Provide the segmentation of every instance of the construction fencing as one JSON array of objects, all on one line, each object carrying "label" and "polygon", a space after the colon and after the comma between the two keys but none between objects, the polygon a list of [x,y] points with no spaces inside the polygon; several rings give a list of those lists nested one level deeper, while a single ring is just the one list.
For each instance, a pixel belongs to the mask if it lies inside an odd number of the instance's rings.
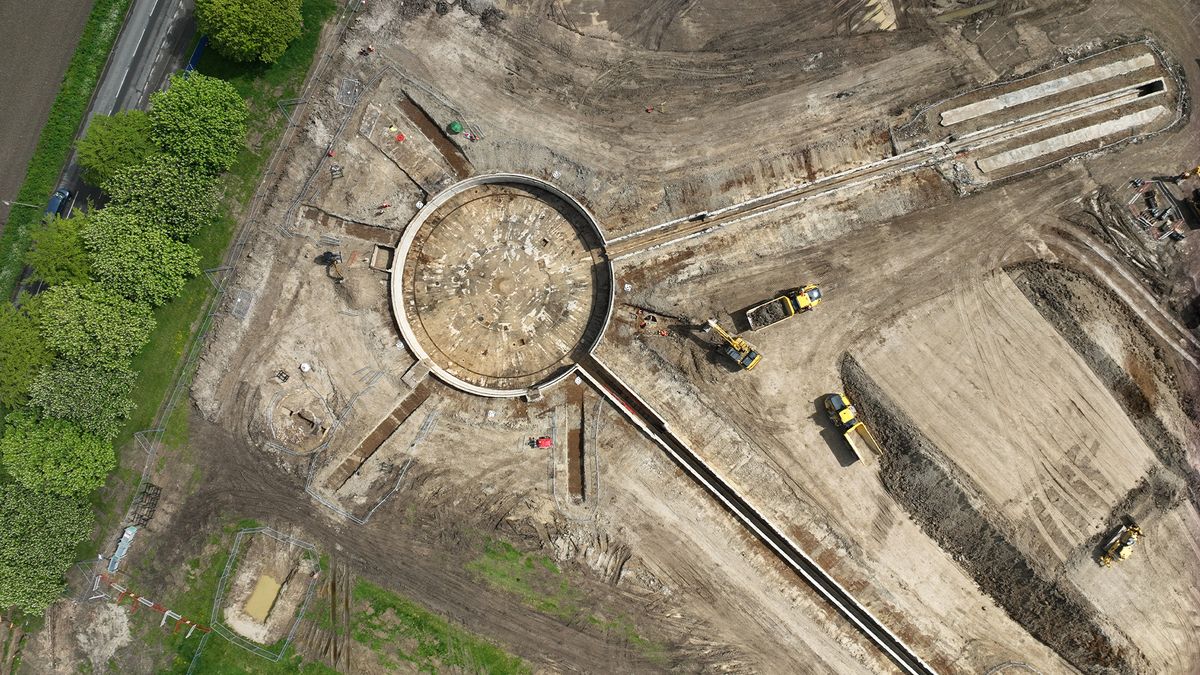
[{"label": "construction fencing", "polygon": [[[365,5],[359,0],[347,0],[338,15],[333,33],[327,41],[299,99],[289,99],[278,106],[289,124],[278,143],[234,240],[227,250],[221,266],[204,271],[214,289],[204,303],[204,317],[184,348],[184,355],[175,371],[170,391],[157,410],[152,427],[134,434],[134,440],[145,453],[145,462],[134,494],[144,494],[153,488],[150,479],[161,445],[167,422],[188,390],[208,335],[220,310],[238,264],[245,259],[244,250],[251,234],[261,227],[267,199],[263,186],[269,180],[280,173],[283,162],[291,159],[282,151],[293,141],[305,108],[316,88],[322,86],[322,79],[334,57],[334,51],[341,45],[357,11]],[[283,647],[278,653],[272,653],[237,636],[222,625],[213,626],[212,631],[205,633],[189,667],[189,674],[195,670],[206,642],[215,633],[269,660],[277,661],[290,643],[296,628],[312,595],[315,581],[309,589],[302,607]],[[218,605],[241,539],[248,533],[261,532],[315,552],[315,547],[267,528],[240,531],[214,603],[213,618],[215,623]],[[87,580],[86,599],[109,598],[108,593],[101,591],[103,559],[79,564],[79,571]],[[135,498],[130,504],[121,522],[121,526],[136,521],[145,505]],[[133,595],[123,590],[124,598]],[[164,626],[169,615],[164,611]]]},{"label": "construction fencing", "polygon": [[241,529],[235,537],[224,571],[218,582],[213,601],[209,624],[212,632],[204,635],[199,646],[193,656],[188,672],[193,673],[199,663],[200,656],[210,636],[215,633],[246,650],[272,662],[278,662],[286,652],[292,641],[316,589],[318,581],[317,575],[311,578],[304,597],[286,637],[279,646],[277,651],[271,651],[238,635],[221,621],[221,609],[226,591],[230,580],[237,568],[238,555],[245,538],[258,534],[269,536],[283,543],[295,546],[317,556],[317,548],[313,545],[267,527]]}]

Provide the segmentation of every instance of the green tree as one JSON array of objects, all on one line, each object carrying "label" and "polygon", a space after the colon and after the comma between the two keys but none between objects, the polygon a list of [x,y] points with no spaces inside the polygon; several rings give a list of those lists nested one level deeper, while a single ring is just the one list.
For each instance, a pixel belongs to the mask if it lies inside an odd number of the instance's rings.
[{"label": "green tree", "polygon": [[212,46],[222,55],[233,61],[273,63],[281,57],[290,42],[300,36],[302,29],[301,0],[197,0],[195,9],[197,25],[200,32],[209,35]]},{"label": "green tree", "polygon": [[225,171],[232,165],[244,141],[248,111],[244,101],[233,86],[224,80],[193,73],[172,76],[169,90],[152,93],[150,115],[153,139],[166,151],[204,173],[214,175]]},{"label": "green tree", "polygon": [[84,178],[93,185],[101,186],[118,171],[126,167],[140,163],[160,150],[152,139],[150,119],[144,110],[130,110],[117,113],[111,116],[97,115],[89,123],[84,137],[77,142],[78,162],[84,169]]},{"label": "green tree", "polygon": [[143,347],[155,325],[155,320],[148,305],[128,300],[114,291],[93,283],[81,285],[65,283],[50,288],[38,296],[39,306],[34,317],[45,343],[66,361],[82,367],[121,368]]},{"label": "green tree", "polygon": [[85,245],[90,255],[90,264],[94,276],[108,288],[131,300],[157,306],[178,295],[189,278],[199,274],[199,253],[188,244],[172,240],[159,229],[145,226],[138,216],[121,207],[110,206],[96,212],[83,235]]},{"label": "green tree", "polygon": [[61,595],[64,588],[63,575],[75,561],[74,554],[76,546],[87,537],[91,530],[93,517],[87,501],[77,497],[66,498],[30,490],[14,483],[0,484],[0,565],[0,608],[16,607],[27,613],[40,614]]},{"label": "green tree", "polygon": [[70,218],[64,219],[56,217],[36,230],[32,236],[32,247],[26,256],[26,261],[33,269],[34,277],[50,285],[66,282],[85,283],[90,280],[90,264],[83,244],[82,231],[88,220],[87,212],[81,209],[73,211]]},{"label": "green tree", "polygon": [[113,445],[93,434],[85,432],[73,423],[53,418],[40,418],[32,412],[19,411],[7,415],[4,435],[0,440],[0,462],[7,473],[19,483],[30,489],[64,496],[87,495],[102,485],[108,474],[117,465]]},{"label": "green tree", "polygon": [[45,416],[74,422],[84,431],[110,441],[118,434],[121,423],[135,407],[130,395],[137,375],[127,367],[107,370],[75,367],[60,361],[42,370],[30,384],[29,396],[31,405]]},{"label": "green tree", "polygon": [[18,308],[7,302],[0,302],[0,405],[11,408],[22,405],[26,402],[28,389],[36,374],[52,361],[53,353],[43,340],[34,321],[26,307]]},{"label": "green tree", "polygon": [[171,156],[156,155],[137,165],[128,166],[114,173],[111,179],[102,186],[114,204],[134,213],[145,223],[161,228],[165,234],[178,241],[186,241],[202,228],[211,224],[216,216],[217,197],[215,191],[215,179]]}]

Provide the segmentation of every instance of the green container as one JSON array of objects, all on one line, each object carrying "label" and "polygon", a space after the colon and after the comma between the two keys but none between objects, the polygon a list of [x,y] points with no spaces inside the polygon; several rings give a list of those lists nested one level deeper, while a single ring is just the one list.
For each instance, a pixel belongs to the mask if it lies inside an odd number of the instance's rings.
[{"label": "green container", "polygon": [[458,134],[463,132],[463,127],[461,123],[457,121],[451,121],[447,127],[449,132],[453,134]]}]

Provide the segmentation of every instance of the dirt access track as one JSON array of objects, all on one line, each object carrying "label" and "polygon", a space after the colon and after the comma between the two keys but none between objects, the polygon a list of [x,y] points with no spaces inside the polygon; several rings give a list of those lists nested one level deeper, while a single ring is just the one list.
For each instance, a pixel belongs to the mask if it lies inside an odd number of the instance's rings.
[{"label": "dirt access track", "polygon": [[[159,597],[179,591],[172,570],[197,553],[201,532],[240,516],[292,533],[341,558],[356,574],[403,593],[544,669],[667,670],[987,672],[1000,667],[1052,672],[1194,672],[1200,665],[1197,583],[1196,336],[1171,309],[1191,303],[1196,238],[1159,242],[1110,218],[1130,179],[1176,174],[1200,154],[1189,94],[1199,78],[1192,8],[1178,3],[1058,2],[797,4],[702,2],[687,5],[543,1],[524,4],[373,2],[326,36],[327,59],[264,193],[192,386],[191,450],[203,479],[191,489],[192,463],[163,463],[151,475],[164,489],[160,513],[140,534],[160,551],[142,575]],[[527,174],[567,193],[598,221],[603,247],[565,245],[562,227],[537,228],[540,209],[478,208],[397,270],[373,265],[379,246],[398,247],[412,218],[465,176]],[[660,418],[658,426],[746,508],[853,600],[855,611],[838,611],[633,423],[589,378],[597,361]],[[744,310],[806,283],[820,283],[825,298],[816,309],[747,336],[765,356],[755,371],[738,371],[701,328],[708,317],[746,333]],[[487,545],[496,538],[555,560],[571,597],[543,597],[477,573]],[[470,395],[439,374],[428,342],[462,350],[452,361],[476,372],[509,374],[506,364],[554,363],[523,397]],[[583,311],[561,288],[597,262],[613,266],[612,306],[597,347],[578,353]],[[856,463],[821,409],[825,395],[847,391],[882,445],[882,454]],[[403,339],[393,307],[410,264],[423,266],[431,334]],[[1096,565],[1097,545],[1128,517],[1147,533],[1132,559],[1111,570]],[[892,657],[859,627],[868,616],[914,659]],[[518,315],[527,345],[502,329],[506,299],[527,291]],[[1135,248],[1162,265],[1132,266],[1122,251]],[[327,249],[342,254],[339,271],[315,262]],[[522,265],[537,283],[504,277]]]}]

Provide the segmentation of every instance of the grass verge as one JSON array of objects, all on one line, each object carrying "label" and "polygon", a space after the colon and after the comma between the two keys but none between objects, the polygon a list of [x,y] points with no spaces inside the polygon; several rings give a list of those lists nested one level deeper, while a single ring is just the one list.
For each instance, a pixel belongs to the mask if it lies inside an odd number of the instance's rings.
[{"label": "grass verge", "polygon": [[354,615],[352,633],[353,640],[375,651],[381,666],[391,670],[400,669],[403,662],[409,665],[403,669],[421,672],[436,672],[441,669],[491,674],[530,673],[531,669],[518,658],[509,655],[496,646],[450,623],[445,619],[387,590],[361,580],[354,587],[353,598],[361,610]]},{"label": "grass verge", "polygon": [[594,602],[590,602],[583,592],[572,586],[567,576],[548,556],[523,553],[510,544],[500,540],[489,540],[485,545],[483,554],[467,564],[467,570],[490,586],[517,596],[526,606],[569,623],[585,621],[608,635],[624,641],[652,662],[664,666],[668,663],[668,651],[665,645],[640,635],[634,623],[628,617],[605,618],[607,613]]},{"label": "grass verge", "polygon": [[571,586],[556,564],[545,555],[524,554],[507,542],[494,540],[487,542],[482,556],[468,563],[467,568],[491,586],[516,595],[527,605],[541,612],[566,620],[576,619],[582,612],[583,596]]},{"label": "grass verge", "polygon": [[[246,99],[250,111],[248,138],[258,140],[243,147],[233,168],[219,179],[222,201],[218,220],[188,242],[200,252],[204,269],[220,266],[237,224],[237,220],[255,190],[277,140],[286,128],[286,120],[276,113],[275,100],[298,96],[315,55],[322,27],[337,8],[335,0],[304,0],[302,8],[305,20],[304,32],[288,49],[278,63],[271,66],[249,66],[231,63],[208,50],[198,66],[201,72],[228,78]],[[207,276],[202,275],[189,281],[177,298],[155,310],[156,326],[143,350],[133,359],[132,368],[139,374],[131,396],[136,406],[114,443],[123,456],[141,462],[142,450],[129,447],[135,433],[150,428],[174,381],[177,370],[214,290]],[[99,531],[103,536],[114,531],[134,494],[142,466],[131,468],[123,464],[110,477],[106,487],[93,498]],[[164,445],[177,452],[176,460],[191,457],[185,453],[189,410],[186,405],[176,407],[165,421]],[[79,548],[80,559],[93,557],[108,541],[84,541]],[[193,473],[189,487],[200,481],[199,473]],[[182,373],[187,387],[192,373]]]},{"label": "grass verge", "polygon": [[[49,114],[16,201],[32,204],[44,204],[56,188],[59,175],[70,154],[77,130],[80,126],[109,53],[118,34],[131,0],[95,0],[94,4]],[[11,297],[24,267],[24,257],[30,246],[32,232],[42,217],[42,210],[25,207],[13,207],[0,239],[0,286],[6,298]]]},{"label": "grass verge", "polygon": [[[207,269],[220,265],[244,207],[253,195],[276,143],[286,127],[286,120],[278,113],[277,100],[298,97],[315,55],[323,24],[338,9],[335,0],[303,0],[304,29],[302,35],[291,44],[279,61],[271,65],[240,64],[223,59],[211,49],[206,51],[197,68],[201,73],[227,79],[246,100],[249,107],[248,140],[230,171],[220,177],[218,187],[222,194],[221,214],[216,224],[202,231],[189,242],[201,253],[201,266]],[[176,371],[213,289],[207,277],[203,275],[190,281],[178,298],[156,310],[157,326],[146,347],[132,362],[139,375],[133,394],[136,409],[115,442],[119,446],[128,442],[136,432],[152,426],[159,406],[167,395]],[[177,439],[186,435],[171,426],[177,422],[186,423],[186,416],[172,416],[167,434]]]}]

